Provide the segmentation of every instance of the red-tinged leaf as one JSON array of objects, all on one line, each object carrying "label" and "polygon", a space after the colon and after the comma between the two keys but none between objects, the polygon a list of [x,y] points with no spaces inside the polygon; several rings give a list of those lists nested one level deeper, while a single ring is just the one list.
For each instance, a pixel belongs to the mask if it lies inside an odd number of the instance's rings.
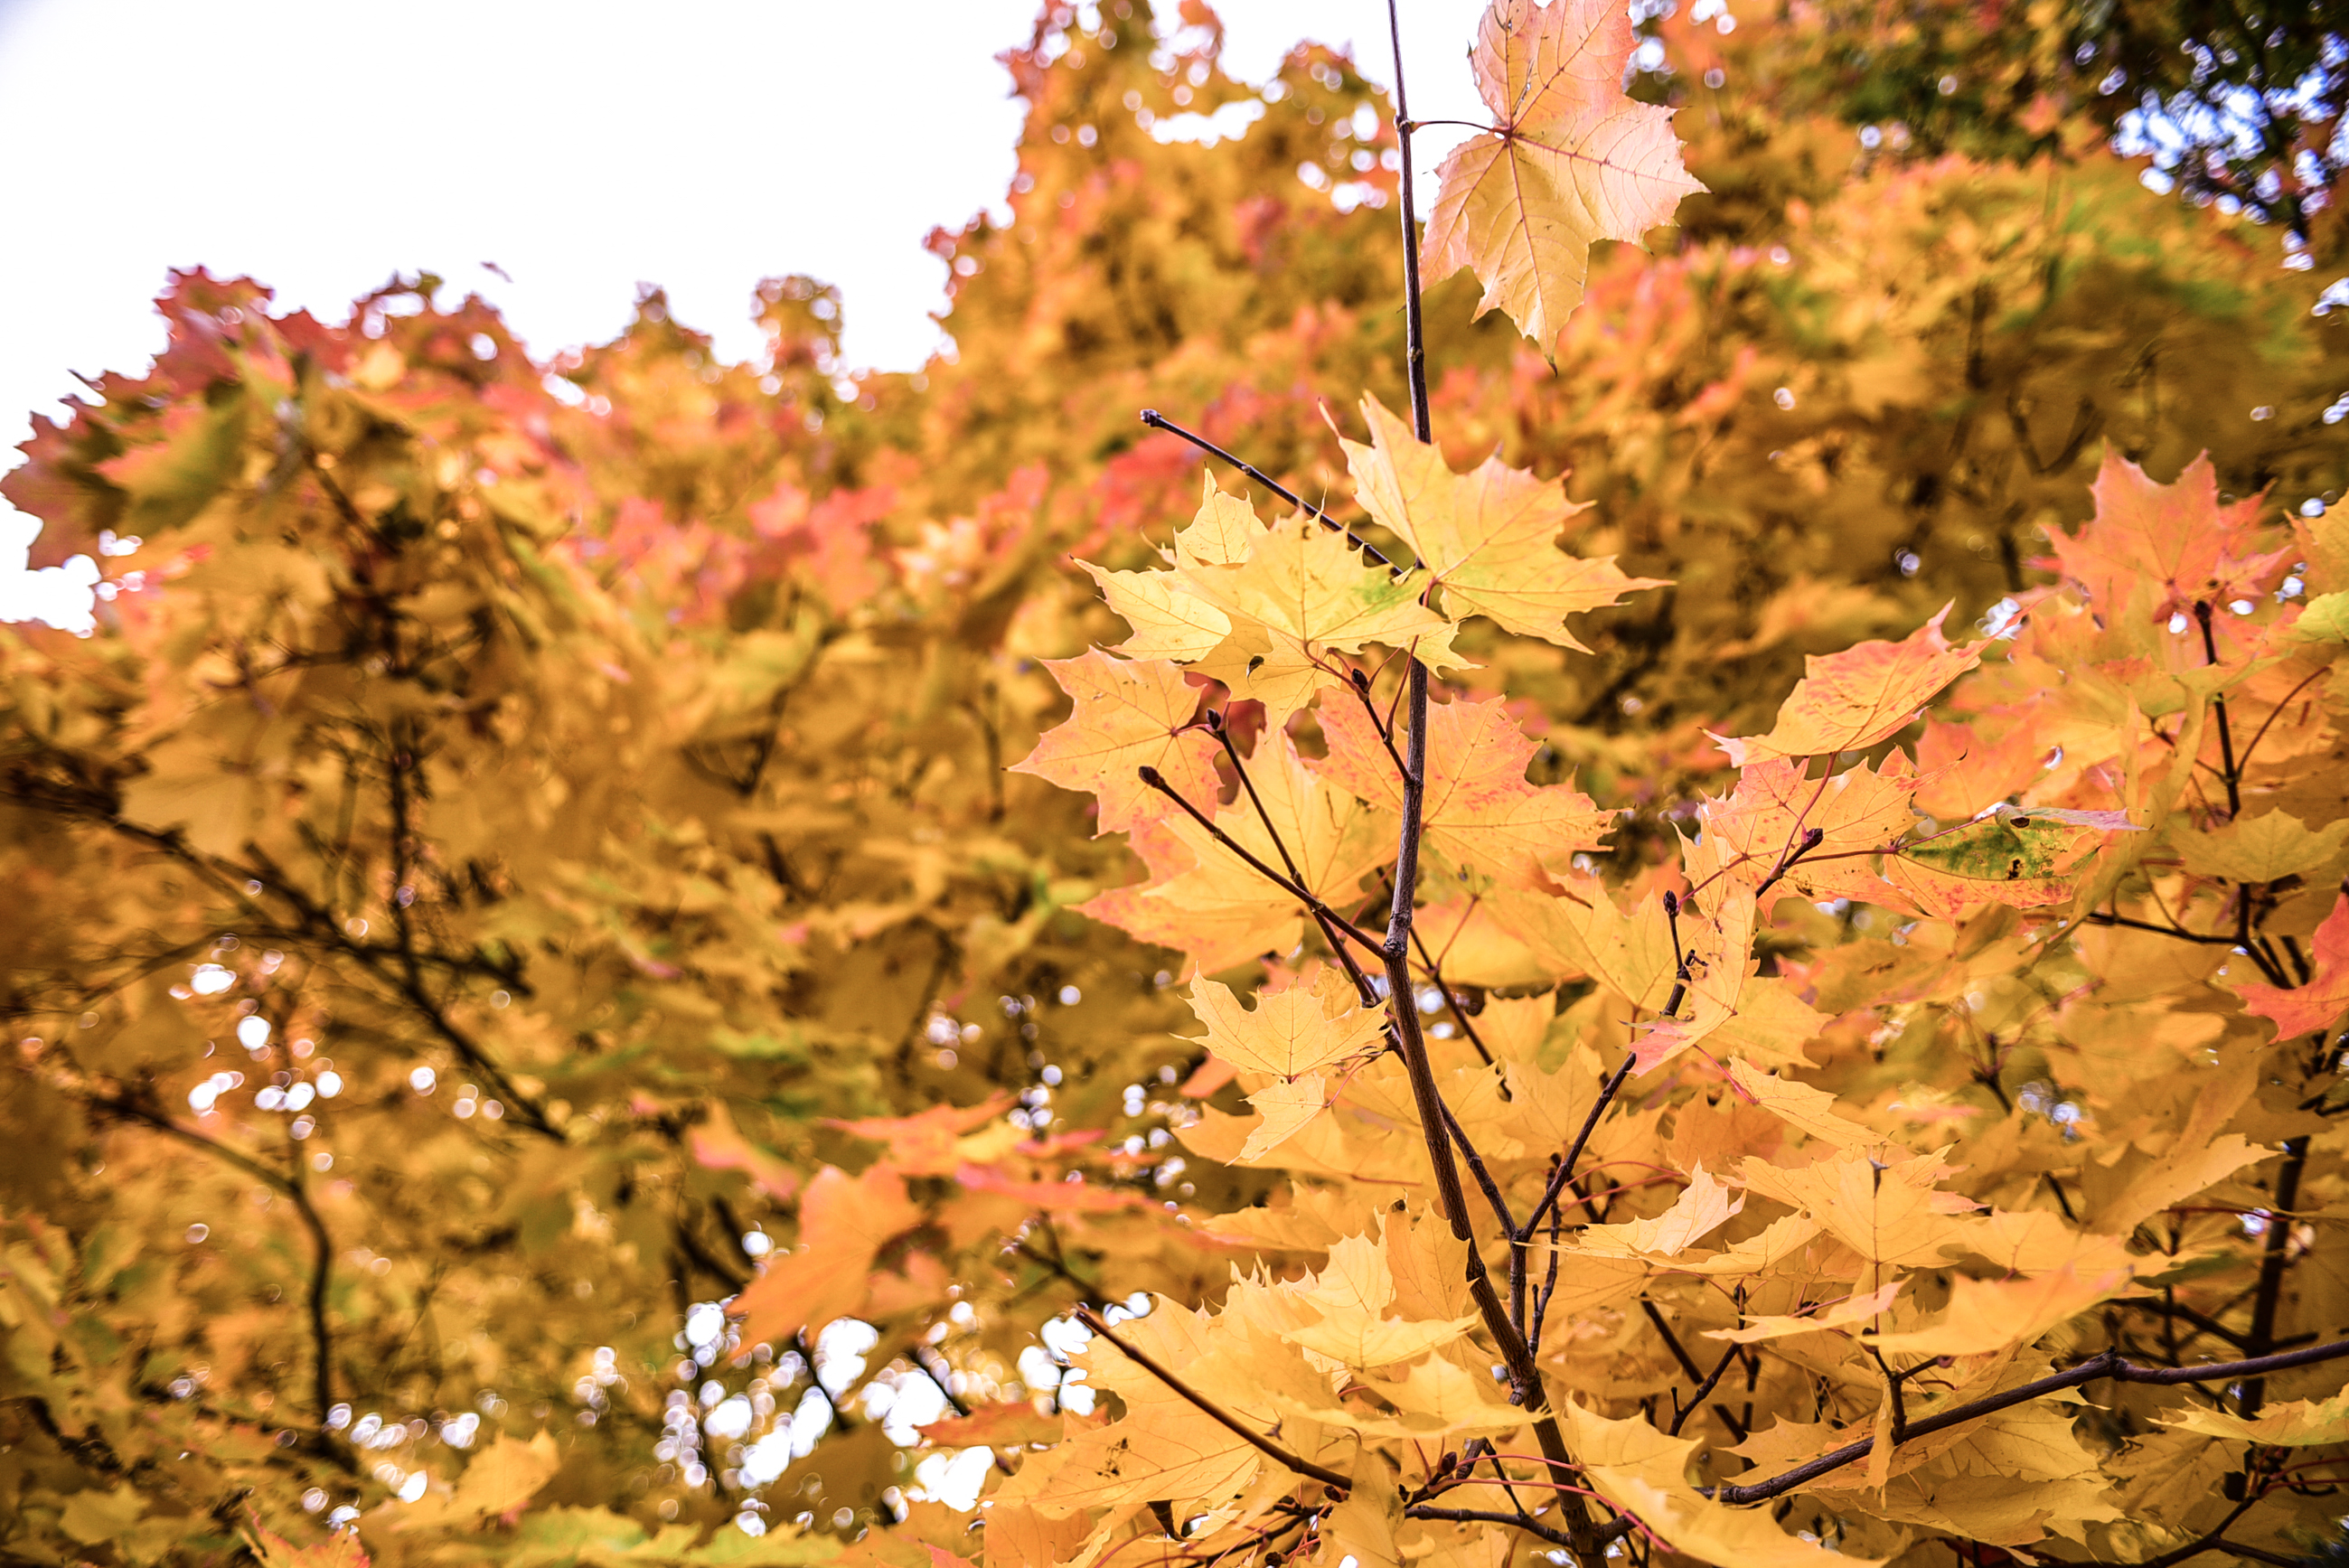
[{"label": "red-tinged leaf", "polygon": [[1040,738],[1032,752],[1010,770],[1034,774],[1067,789],[1095,792],[1100,799],[1098,832],[1123,831],[1176,812],[1179,808],[1140,780],[1139,769],[1153,767],[1172,789],[1203,810],[1211,806],[1219,787],[1211,760],[1219,748],[1211,734],[1188,727],[1198,707],[1200,690],[1186,683],[1181,667],[1165,661],[1125,661],[1094,649],[1074,658],[1043,662],[1075,705],[1069,719]]},{"label": "red-tinged leaf", "polygon": [[[1881,903],[1891,893],[1869,863],[1871,856],[1908,832],[1916,824],[1909,796],[1919,781],[1897,751],[1879,769],[1863,766],[1818,779],[1806,779],[1800,765],[1781,758],[1746,767],[1731,797],[1705,802],[1699,811],[1704,831],[1723,841],[1727,878],[1751,888],[1777,877],[1767,897],[1772,902],[1790,892],[1810,899],[1844,898]],[[1821,835],[1816,847],[1803,850],[1805,835],[1814,829]]]},{"label": "red-tinged leaf", "polygon": [[2037,708],[2033,707],[2007,719],[2002,729],[1997,719],[1986,715],[1967,723],[1928,718],[1915,749],[1919,766],[1916,805],[1927,814],[1945,821],[1969,819],[1985,807],[2022,792],[2043,777],[2052,748],[2040,738]]},{"label": "red-tinged leaf", "polygon": [[801,1174],[775,1155],[751,1143],[737,1128],[723,1102],[712,1102],[708,1120],[688,1133],[688,1145],[695,1160],[707,1170],[739,1170],[746,1173],[763,1194],[776,1202],[787,1202],[799,1191]]},{"label": "red-tinged leaf", "polygon": [[847,1119],[825,1119],[824,1124],[888,1146],[888,1161],[905,1175],[943,1175],[952,1173],[968,1156],[957,1149],[964,1136],[1002,1117],[1015,1100],[1008,1092],[999,1092],[977,1105],[966,1108],[942,1104],[908,1117]]},{"label": "red-tinged leaf", "polygon": [[977,1447],[1015,1448],[1058,1441],[1062,1435],[1063,1418],[1058,1415],[1040,1415],[1030,1401],[984,1403],[967,1416],[950,1417],[917,1428],[926,1442],[939,1448]]},{"label": "red-tinged leaf", "polygon": [[2291,990],[2256,983],[2246,983],[2236,987],[2247,1012],[2273,1021],[2279,1037],[2291,1037],[2330,1027],[2349,1012],[2349,893],[2337,899],[2333,912],[2315,932],[2312,940],[2313,975],[2306,985]]},{"label": "red-tinged leaf", "polygon": [[979,1406],[968,1416],[951,1416],[916,1429],[924,1441],[936,1449],[1022,1449],[1030,1444],[1058,1444],[1061,1429],[1061,1416],[1040,1416],[1030,1400],[1014,1399]]},{"label": "red-tinged leaf", "polygon": [[202,403],[180,403],[166,412],[160,425],[161,439],[98,465],[99,471],[128,492],[129,500],[123,516],[123,531],[150,535],[186,524],[234,477],[243,460],[247,404],[239,397],[211,407]]},{"label": "red-tinged leaf", "polygon": [[1739,767],[1775,758],[1826,756],[1868,748],[1891,738],[1913,721],[1924,705],[1961,675],[1979,665],[1984,642],[1958,646],[1949,644],[1941,629],[1951,607],[1947,605],[1928,623],[1901,642],[1868,641],[1839,654],[1806,658],[1806,675],[1782,706],[1774,729],[1765,736],[1739,739],[1714,738]]},{"label": "red-tinged leaf", "polygon": [[1019,1179],[995,1168],[966,1165],[955,1172],[957,1183],[967,1191],[1005,1197],[1029,1209],[1048,1212],[1102,1213],[1152,1207],[1151,1202],[1137,1192],[1089,1183],[1080,1180],[1046,1181]]},{"label": "red-tinged leaf", "polygon": [[2108,449],[2093,489],[2096,514],[2077,534],[2055,534],[2051,542],[2061,571],[2084,589],[2103,615],[2116,616],[2142,593],[2146,615],[2164,621],[2202,601],[2217,610],[2242,594],[2261,593],[2271,585],[2291,556],[2290,545],[2261,551],[2258,521],[2265,501],[2264,492],[2227,505],[2220,500],[2216,472],[2206,453],[2196,458],[2171,484],[2158,483],[2134,463]]},{"label": "red-tinged leaf", "polygon": [[1582,298],[1590,245],[1601,238],[1639,242],[1651,228],[1669,222],[1682,198],[1705,188],[1686,172],[1668,108],[1634,102],[1622,89],[1635,39],[1625,8],[1612,0],[1495,0],[1483,20],[1470,61],[1495,129],[1461,144],[1440,166],[1441,191],[1427,230],[1426,258],[1431,282],[1469,266],[1485,287],[1478,313],[1502,307],[1527,336],[1547,346]]},{"label": "red-tinged leaf", "polygon": [[865,1299],[873,1261],[885,1244],[924,1221],[925,1212],[906,1196],[904,1178],[885,1162],[854,1178],[833,1167],[825,1167],[808,1186],[800,1207],[801,1248],[779,1256],[737,1296],[730,1310],[742,1318],[741,1338],[746,1345],[760,1341],[787,1346],[803,1329],[812,1342],[828,1322],[857,1312]]}]

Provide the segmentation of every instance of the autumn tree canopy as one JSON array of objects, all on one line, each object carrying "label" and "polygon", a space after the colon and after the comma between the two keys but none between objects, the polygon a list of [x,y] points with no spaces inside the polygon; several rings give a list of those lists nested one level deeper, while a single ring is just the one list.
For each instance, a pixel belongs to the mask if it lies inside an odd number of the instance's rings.
[{"label": "autumn tree canopy", "polygon": [[[536,364],[485,306],[411,277],[326,325],[243,279],[174,277],[167,352],[36,431],[5,493],[45,523],[36,560],[91,552],[106,571],[99,633],[0,632],[0,988],[14,1042],[0,1111],[0,1554],[43,1563],[1480,1564],[2292,1561],[2333,1532],[2349,1476],[2349,1139],[2337,1137],[2349,997],[2349,350],[2328,281],[2348,262],[2313,98],[2265,152],[2165,194],[2113,150],[2112,54],[2242,24],[2129,7],[1683,8],[1497,0],[1464,51],[1491,119],[1416,192],[1390,67],[1303,45],[1262,85],[1225,75],[1210,10],[1049,5],[1008,67],[1030,114],[1007,222],[938,232],[955,350],[909,377],[844,366],[838,292],[800,276],[761,284],[762,362],[726,365],[651,292],[618,341]],[[1165,131],[1222,109],[1247,130],[1210,147]],[[2337,65],[2319,28],[2257,62]]]}]

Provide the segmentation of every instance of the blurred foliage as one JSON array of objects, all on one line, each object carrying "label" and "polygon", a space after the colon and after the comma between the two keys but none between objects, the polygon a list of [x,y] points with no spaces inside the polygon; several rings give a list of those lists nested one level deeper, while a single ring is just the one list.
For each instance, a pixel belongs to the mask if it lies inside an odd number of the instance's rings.
[{"label": "blurred foliage", "polygon": [[[617,341],[534,365],[488,308],[418,278],[366,298],[345,326],[272,312],[258,284],[184,273],[161,299],[171,346],[147,375],[107,377],[65,427],[41,422],[5,493],[45,524],[35,564],[94,552],[107,574],[96,637],[16,627],[0,640],[0,997],[16,1045],[0,1092],[0,1550],[30,1562],[219,1562],[357,1509],[378,1560],[802,1561],[820,1540],[702,1535],[740,1510],[853,1538],[911,1484],[908,1413],[1009,1395],[1039,1325],[1080,1298],[1208,1293],[1247,1251],[1206,1243],[1190,1219],[1257,1196],[1270,1179],[1176,1155],[1167,1134],[1196,1115],[1174,959],[1071,913],[1132,869],[1069,795],[1005,770],[1065,708],[1040,664],[1124,634],[1067,558],[1140,565],[1198,502],[1197,452],[1133,418],[1154,406],[1356,524],[1335,435],[1362,388],[1402,405],[1393,129],[1374,68],[1307,45],[1260,87],[1222,74],[1212,15],[1048,7],[1008,66],[1030,110],[1008,214],[931,237],[950,273],[952,350],[915,376],[853,374],[839,357],[840,296],[804,278],[761,286],[769,359],[728,366],[653,293]],[[1908,134],[1862,144],[1850,123],[1885,77],[1826,11],[1660,22],[1699,197],[1654,256],[1620,247],[1596,258],[1589,303],[1545,355],[1473,311],[1464,277],[1430,295],[1437,431],[1456,467],[1495,450],[1594,502],[1569,543],[1676,586],[1590,618],[1591,657],[1464,637],[1474,691],[1506,695],[1545,743],[1535,770],[1639,813],[1615,853],[1641,864],[1722,767],[1702,731],[1758,731],[1811,655],[1910,627],[1954,600],[1952,623],[2006,614],[2109,447],[2167,478],[2207,449],[2228,493],[2327,503],[2349,488],[2349,334],[2313,306],[2345,249],[2329,208],[2308,218],[2313,272],[2284,271],[2251,220],[2164,201],[2100,147],[2108,99],[2044,95],[2005,65],[2003,108],[1940,89]],[[804,1198],[829,1170],[912,1212],[840,1272],[874,1345],[812,1367],[812,1346],[736,1344],[709,1312],[804,1235]],[[1920,12],[1913,76],[2043,37],[1957,8]],[[1161,140],[1217,109],[1258,115],[1237,141]],[[533,1501],[516,1540],[482,1533]]]}]

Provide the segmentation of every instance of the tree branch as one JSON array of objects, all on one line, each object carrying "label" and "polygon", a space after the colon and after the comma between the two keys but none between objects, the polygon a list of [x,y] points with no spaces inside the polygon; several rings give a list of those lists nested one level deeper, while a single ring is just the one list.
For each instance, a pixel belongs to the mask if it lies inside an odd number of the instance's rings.
[{"label": "tree branch", "polygon": [[[1454,1236],[1465,1243],[1469,1289],[1506,1364],[1515,1400],[1530,1413],[1538,1446],[1548,1461],[1571,1552],[1584,1563],[1597,1563],[1601,1548],[1585,1500],[1558,1477],[1572,1462],[1557,1418],[1547,1413],[1547,1389],[1532,1352],[1495,1291],[1478,1250],[1413,996],[1409,963],[1427,775],[1428,670],[1414,655],[1406,678],[1408,740],[1399,853],[1383,958],[1388,979],[1390,1009],[1411,1081],[1440,1197]],[[1404,264],[1407,371],[1415,435],[1423,443],[1432,439],[1412,142],[1397,4],[1387,0],[1395,75],[1395,110],[1401,158],[1400,213]]]},{"label": "tree branch", "polygon": [[[1910,1422],[1904,1435],[1909,1439],[1930,1436],[2047,1395],[2103,1379],[2153,1385],[2231,1383],[2349,1357],[2349,1339],[2262,1357],[2172,1368],[2145,1367],[2127,1361],[2116,1352],[2107,1350],[2065,1371]],[[1813,1480],[1866,1458],[1875,1447],[1872,1436],[1826,1453],[1770,1480],[1747,1485],[1724,1485],[1705,1491],[1713,1501],[1736,1507],[1768,1501],[1796,1490]]]},{"label": "tree branch", "polygon": [[313,1397],[316,1407],[318,1432],[322,1433],[332,1404],[332,1339],[326,1317],[326,1302],[331,1280],[332,1243],[321,1217],[300,1179],[274,1171],[242,1151],[178,1123],[157,1108],[119,1093],[111,1095],[84,1094],[84,1102],[94,1109],[147,1127],[208,1152],[291,1200],[312,1242],[314,1253],[306,1304],[313,1350]]},{"label": "tree branch", "polygon": [[1075,1309],[1081,1321],[1192,1405],[1283,1467],[1317,1480],[1339,1492],[1350,1492],[1350,1478],[1297,1455],[1244,1424],[1197,1392],[1150,1356],[1117,1335],[1102,1317],[1084,1304]]},{"label": "tree branch", "polygon": [[1571,1548],[1574,1543],[1572,1536],[1543,1524],[1526,1513],[1503,1513],[1498,1511],[1444,1508],[1428,1504],[1408,1504],[1403,1508],[1404,1517],[1435,1521],[1491,1523],[1519,1529],[1557,1546]]},{"label": "tree branch", "polygon": [[[2274,1327],[2284,1276],[2290,1261],[2289,1243],[2292,1218],[2310,1143],[2309,1135],[2302,1134],[2283,1143],[2284,1157],[2278,1170],[2272,1202],[2268,1209],[2266,1233],[2251,1325],[2240,1346],[2256,1357],[2274,1350]],[[2239,1401],[2239,1415],[2247,1419],[2257,1415],[2264,1396],[2264,1379],[2254,1377],[2244,1381]]]}]

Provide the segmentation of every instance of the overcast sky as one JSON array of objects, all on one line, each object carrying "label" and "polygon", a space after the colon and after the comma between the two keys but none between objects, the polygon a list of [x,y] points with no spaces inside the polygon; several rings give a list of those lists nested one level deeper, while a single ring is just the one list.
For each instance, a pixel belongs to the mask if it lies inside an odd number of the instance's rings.
[{"label": "overcast sky", "polygon": [[[15,466],[31,412],[77,388],[69,372],[141,369],[164,339],[150,303],[170,266],[249,274],[277,289],[278,304],[341,321],[352,298],[399,271],[429,270],[494,302],[535,355],[613,336],[626,324],[640,280],[667,286],[678,315],[738,358],[757,351],[748,299],[761,276],[805,272],[843,288],[848,359],[878,369],[915,368],[936,345],[944,267],[920,246],[926,232],[1000,203],[1013,171],[1020,110],[993,55],[1027,37],[1035,0],[903,0],[884,6],[819,0],[671,0],[665,5],[416,0],[393,7],[329,0],[0,0],[0,146],[9,150],[9,220],[0,250],[0,469]],[[1374,78],[1389,77],[1382,0],[1225,0],[1229,69],[1260,80],[1300,37],[1360,43]],[[1464,59],[1477,0],[1402,0],[1407,64],[1421,117],[1474,113]],[[29,519],[0,514],[0,617],[34,613],[29,602],[87,603],[87,589],[21,573]]]}]

